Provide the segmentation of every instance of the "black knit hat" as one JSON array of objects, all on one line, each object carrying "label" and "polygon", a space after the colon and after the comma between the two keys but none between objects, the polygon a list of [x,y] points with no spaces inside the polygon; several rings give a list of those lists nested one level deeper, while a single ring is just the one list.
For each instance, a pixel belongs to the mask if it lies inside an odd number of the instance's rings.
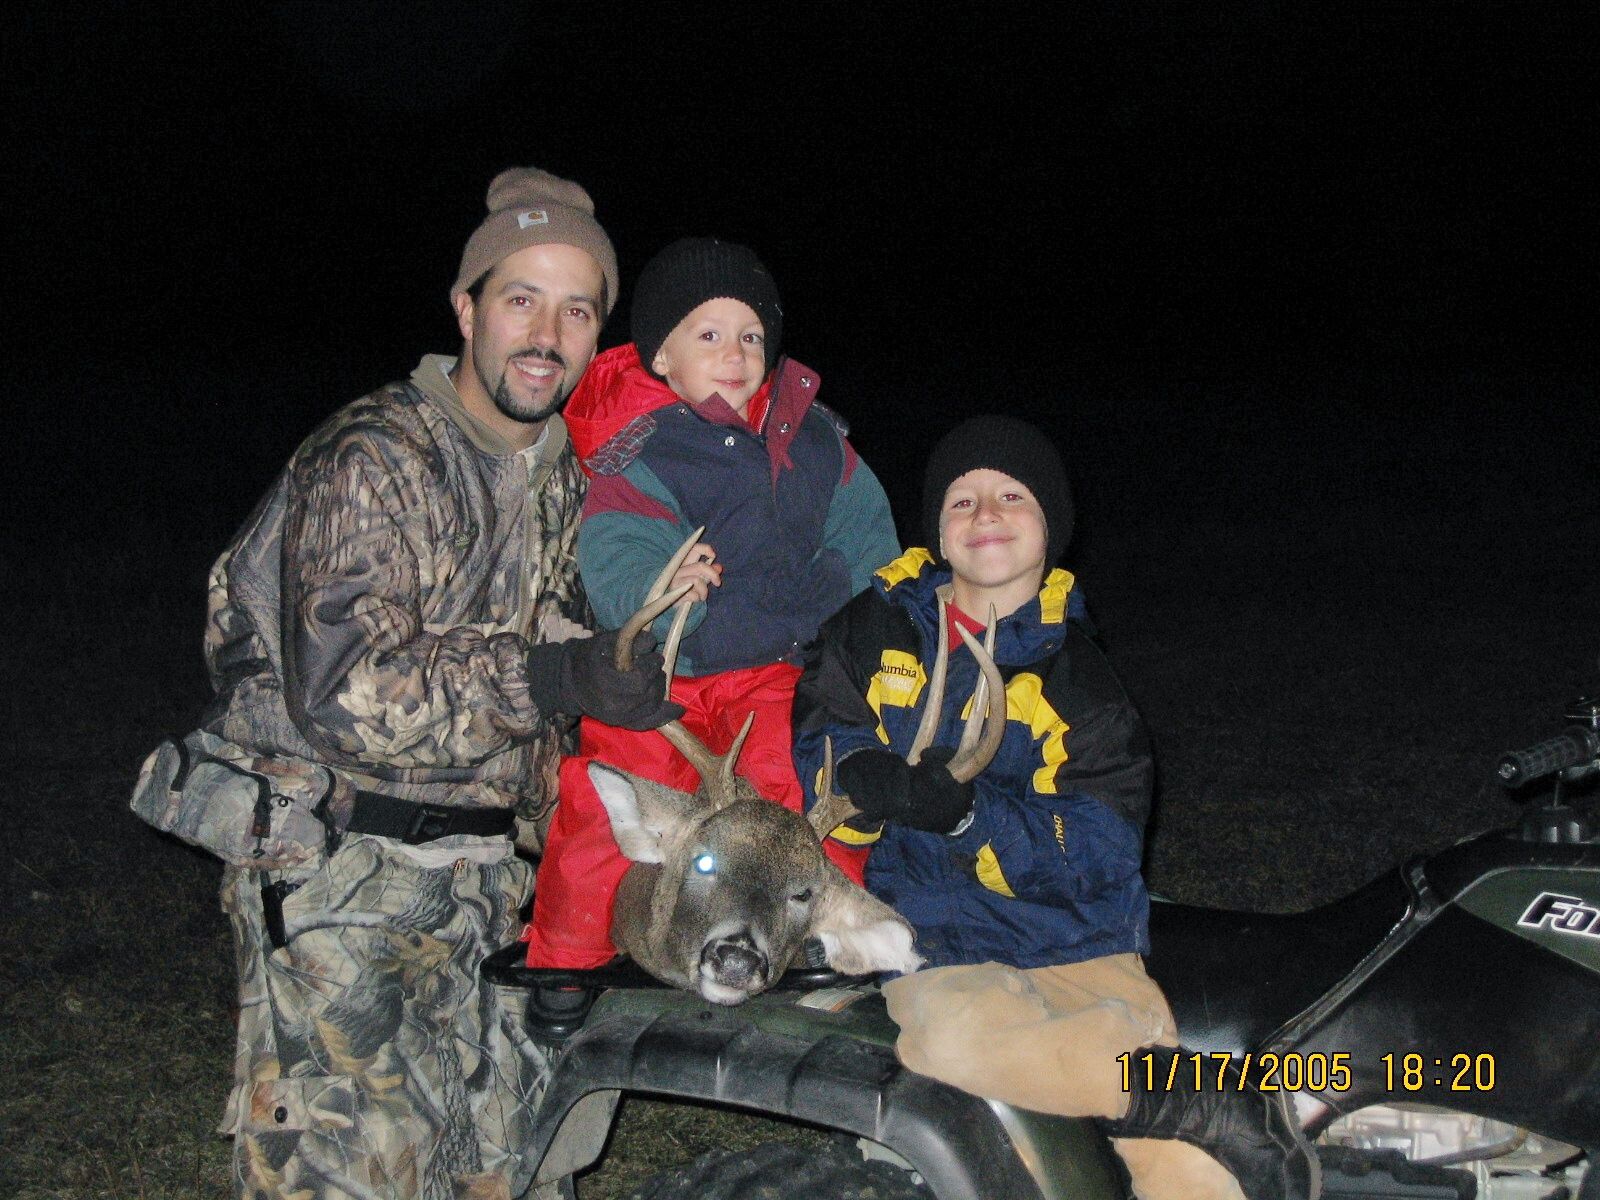
[{"label": "black knit hat", "polygon": [[782,333],[782,308],[775,282],[752,250],[742,245],[711,238],[684,238],[667,245],[645,265],[635,284],[631,306],[631,333],[643,365],[654,374],[652,363],[663,342],[684,317],[708,300],[726,296],[746,303],[759,316],[764,330],[765,368],[769,373],[777,361]]},{"label": "black knit hat", "polygon": [[968,471],[983,468],[997,470],[1025,485],[1040,505],[1046,521],[1046,570],[1056,565],[1071,538],[1074,524],[1074,507],[1069,484],[1061,459],[1047,435],[1027,421],[1004,415],[988,415],[969,418],[946,434],[936,445],[929,460],[924,479],[923,516],[928,549],[939,555],[940,515],[949,485]]}]

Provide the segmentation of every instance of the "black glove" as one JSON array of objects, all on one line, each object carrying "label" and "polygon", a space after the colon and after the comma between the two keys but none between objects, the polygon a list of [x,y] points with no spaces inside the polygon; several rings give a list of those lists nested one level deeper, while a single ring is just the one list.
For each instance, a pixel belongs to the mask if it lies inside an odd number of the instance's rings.
[{"label": "black glove", "polygon": [[619,672],[615,665],[616,631],[603,631],[590,638],[577,638],[559,643],[533,645],[529,650],[527,658],[532,698],[543,710],[587,715],[607,724],[638,730],[653,729],[684,714],[683,707],[666,700],[662,656],[655,651],[656,639],[649,630],[642,630],[634,639],[632,666],[627,672]]},{"label": "black glove", "polygon": [[957,782],[946,768],[955,750],[942,747],[929,747],[914,768],[893,752],[868,749],[851,754],[837,768],[838,784],[864,816],[874,820],[893,821],[918,830],[946,834],[955,830],[973,811],[974,784]]}]

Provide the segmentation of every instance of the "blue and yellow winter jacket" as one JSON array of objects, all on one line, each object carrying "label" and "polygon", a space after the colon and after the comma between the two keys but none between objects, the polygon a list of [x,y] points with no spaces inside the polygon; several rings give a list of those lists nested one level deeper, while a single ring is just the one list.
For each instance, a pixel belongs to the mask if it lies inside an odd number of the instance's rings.
[{"label": "blue and yellow winter jacket", "polygon": [[[1153,768],[1145,727],[1085,626],[1082,604],[1070,573],[1059,568],[1049,573],[1038,596],[998,624],[995,658],[1006,685],[1008,725],[996,758],[975,781],[975,817],[965,829],[948,837],[887,822],[879,834],[843,827],[834,835],[850,844],[873,843],[865,874],[868,887],[915,926],[919,951],[935,966],[996,961],[1027,968],[1148,950],[1148,898],[1140,871],[1143,831],[1151,803]],[[913,549],[878,572],[873,585],[824,624],[807,660],[796,696],[794,754],[809,806],[813,803],[827,736],[836,760],[863,748],[888,748],[904,755],[913,739],[938,641],[937,588],[951,580],[925,549]],[[971,653],[959,645],[952,651],[944,710],[933,744],[955,746],[978,674]]]}]

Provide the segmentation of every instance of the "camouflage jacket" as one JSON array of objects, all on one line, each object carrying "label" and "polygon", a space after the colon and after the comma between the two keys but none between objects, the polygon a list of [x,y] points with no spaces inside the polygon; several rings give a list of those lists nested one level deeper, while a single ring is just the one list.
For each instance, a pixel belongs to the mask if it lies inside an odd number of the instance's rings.
[{"label": "camouflage jacket", "polygon": [[217,698],[205,720],[207,730],[255,752],[321,762],[358,787],[431,803],[512,806],[529,816],[553,798],[558,758],[573,722],[537,709],[529,696],[524,654],[530,641],[562,640],[591,622],[587,601],[576,574],[575,543],[586,486],[560,416],[550,418],[542,447],[518,454],[463,409],[448,376],[452,359],[428,355],[405,383],[392,383],[340,410],[307,439],[211,572],[205,654]]}]

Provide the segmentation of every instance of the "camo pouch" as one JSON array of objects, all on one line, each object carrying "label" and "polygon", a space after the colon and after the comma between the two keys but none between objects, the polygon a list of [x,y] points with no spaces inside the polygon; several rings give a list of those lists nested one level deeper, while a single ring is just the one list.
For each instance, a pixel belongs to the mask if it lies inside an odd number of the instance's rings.
[{"label": "camo pouch", "polygon": [[135,813],[155,827],[212,853],[235,866],[260,870],[280,870],[309,863],[325,853],[331,809],[344,789],[330,770],[294,757],[257,755],[201,729],[180,739],[167,737],[144,761],[130,804]]}]

